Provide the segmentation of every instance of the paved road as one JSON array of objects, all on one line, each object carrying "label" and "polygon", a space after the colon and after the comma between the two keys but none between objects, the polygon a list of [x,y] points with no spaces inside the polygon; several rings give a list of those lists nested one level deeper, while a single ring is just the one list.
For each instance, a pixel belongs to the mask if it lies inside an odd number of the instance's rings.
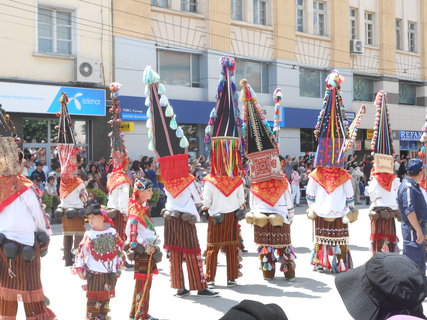
[{"label": "paved road", "polygon": [[[305,207],[298,207],[292,227],[292,238],[297,254],[297,280],[293,283],[287,282],[276,270],[276,279],[270,282],[264,281],[260,269],[255,246],[253,242],[253,228],[242,222],[242,231],[248,253],[243,256],[243,277],[238,279],[238,286],[231,289],[226,288],[225,255],[220,253],[216,284],[221,297],[215,298],[199,298],[194,293],[190,296],[180,299],[173,296],[175,291],[170,288],[169,271],[169,261],[165,258],[159,265],[159,275],[155,277],[151,291],[150,314],[161,319],[180,320],[217,320],[231,307],[244,299],[251,299],[266,303],[277,303],[283,308],[289,319],[351,319],[339,297],[334,285],[335,275],[313,272],[309,263],[312,246],[312,222],[306,218]],[[85,283],[70,272],[70,268],[65,268],[61,256],[62,238],[60,225],[55,225],[49,253],[42,261],[42,275],[45,292],[51,301],[51,308],[56,313],[59,320],[71,320],[84,319],[86,299],[81,287]],[[367,207],[361,206],[359,220],[350,225],[350,247],[355,267],[359,266],[371,257],[369,239],[370,231]],[[127,320],[134,283],[132,272],[125,271],[119,280],[116,289],[117,297],[110,301],[112,320]],[[206,248],[206,224],[198,224],[197,228],[202,249]],[[161,218],[155,218],[157,232],[163,237],[163,222]],[[21,305],[19,319],[24,319]],[[400,238],[400,224],[398,234]]]}]

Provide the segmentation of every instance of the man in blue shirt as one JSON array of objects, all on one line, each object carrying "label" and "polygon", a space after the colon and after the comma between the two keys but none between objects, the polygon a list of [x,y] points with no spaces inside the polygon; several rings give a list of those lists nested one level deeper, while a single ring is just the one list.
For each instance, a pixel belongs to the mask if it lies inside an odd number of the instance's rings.
[{"label": "man in blue shirt", "polygon": [[425,265],[426,261],[425,250],[425,241],[427,217],[427,205],[419,186],[419,184],[422,180],[424,167],[422,161],[418,159],[412,159],[407,166],[407,177],[402,182],[399,188],[398,195],[398,203],[402,218],[403,254],[407,256],[414,261],[424,276],[426,270]]}]

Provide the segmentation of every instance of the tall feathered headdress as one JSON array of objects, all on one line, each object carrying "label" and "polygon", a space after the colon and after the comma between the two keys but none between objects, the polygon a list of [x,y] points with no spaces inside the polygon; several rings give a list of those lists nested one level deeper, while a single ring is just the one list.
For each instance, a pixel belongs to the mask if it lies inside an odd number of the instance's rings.
[{"label": "tall feathered headdress", "polygon": [[81,182],[83,181],[76,176],[77,172],[77,154],[79,149],[75,144],[75,140],[73,126],[67,105],[69,100],[65,92],[63,92],[59,100],[60,104],[60,112],[56,114],[59,119],[59,124],[56,128],[58,131],[58,135],[57,139],[58,143],[58,155],[61,166],[61,172],[60,195],[61,199],[63,199],[71,193]]},{"label": "tall feathered headdress", "polygon": [[160,81],[160,76],[148,65],[144,71],[143,78],[146,85],[145,90],[146,100],[145,104],[149,107],[147,112],[148,118],[146,125],[148,129],[148,135],[150,140],[148,148],[156,153],[160,166],[161,175],[166,189],[171,195],[175,197],[181,193],[195,178],[189,173],[187,149],[190,144],[184,134],[183,130],[177,123],[174,111],[165,94],[165,87]]},{"label": "tall feathered headdress", "polygon": [[280,162],[278,157],[279,153],[276,144],[273,140],[274,133],[271,129],[263,114],[260,106],[257,102],[255,93],[245,79],[239,81],[242,88],[240,98],[243,104],[244,123],[243,128],[243,135],[245,142],[246,157],[248,158],[250,167],[250,179],[252,183],[256,183],[266,181],[273,179],[279,180],[283,180],[283,175],[281,172]]},{"label": "tall feathered headdress", "polygon": [[314,132],[318,143],[314,165],[316,167],[329,167],[340,168],[344,166],[344,155],[345,141],[348,136],[348,123],[345,117],[345,110],[340,90],[340,84],[344,81],[344,77],[340,75],[338,71],[335,70],[330,73],[326,79],[326,90],[322,109],[318,117]]},{"label": "tall feathered headdress", "polygon": [[241,120],[239,116],[238,101],[238,96],[236,92],[236,86],[234,82],[234,78],[235,62],[233,58],[225,57],[221,57],[221,63],[222,69],[217,90],[217,102],[214,109],[211,112],[209,121],[205,131],[205,143],[211,147],[210,155],[211,167],[211,176],[227,176],[232,177],[244,174],[241,158],[241,139],[240,134]]},{"label": "tall feathered headdress", "polygon": [[382,90],[377,93],[375,100],[376,112],[375,117],[374,128],[373,126],[374,131],[373,136],[371,142],[371,147],[372,155],[377,154],[392,155],[394,154],[392,132],[389,114],[387,106],[387,94]]}]

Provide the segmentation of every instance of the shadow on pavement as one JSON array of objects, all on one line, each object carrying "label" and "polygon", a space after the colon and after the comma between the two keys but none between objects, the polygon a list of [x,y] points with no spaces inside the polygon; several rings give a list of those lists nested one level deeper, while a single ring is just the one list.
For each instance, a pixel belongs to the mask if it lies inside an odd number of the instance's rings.
[{"label": "shadow on pavement", "polygon": [[295,250],[296,253],[299,254],[304,254],[311,253],[312,249],[305,247],[296,247]]},{"label": "shadow on pavement", "polygon": [[301,288],[309,290],[313,292],[327,292],[331,290],[331,289],[326,283],[309,278],[299,277],[297,277],[295,282],[291,283],[285,280],[279,280],[281,279],[274,280],[271,282],[281,287],[286,287]]},{"label": "shadow on pavement", "polygon": [[240,301],[233,300],[221,297],[221,294],[219,297],[209,298],[198,297],[197,295],[191,295],[184,298],[182,299],[191,300],[195,303],[201,304],[221,312],[226,313],[229,309],[235,305],[237,305]]},{"label": "shadow on pavement", "polygon": [[[262,296],[281,296],[284,294],[283,290],[276,288],[258,284],[247,284],[243,285],[228,289],[229,290],[235,291],[237,293],[259,295],[262,293]],[[223,289],[219,286],[216,286],[220,289]],[[275,281],[271,281],[272,284]]]},{"label": "shadow on pavement", "polygon": [[351,250],[358,251],[369,251],[372,250],[368,247],[362,247],[355,245],[349,245],[349,249]]}]

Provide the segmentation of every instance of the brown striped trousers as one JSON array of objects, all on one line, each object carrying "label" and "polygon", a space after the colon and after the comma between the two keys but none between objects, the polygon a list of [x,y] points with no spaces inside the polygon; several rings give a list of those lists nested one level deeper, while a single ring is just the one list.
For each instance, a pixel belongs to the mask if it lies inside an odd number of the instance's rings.
[{"label": "brown striped trousers", "polygon": [[125,216],[121,213],[117,213],[116,217],[113,220],[114,226],[112,226],[118,233],[120,237],[123,241],[126,241],[126,235],[125,231],[126,225]]},{"label": "brown striped trousers", "polygon": [[89,320],[107,319],[107,317],[109,310],[109,302],[111,297],[112,299],[115,295],[115,288],[117,281],[115,274],[101,273],[92,273],[90,277],[88,277],[87,282],[87,299],[86,319]]},{"label": "brown striped trousers", "polygon": [[223,222],[220,224],[214,224],[210,216],[208,222],[207,248],[205,258],[206,256],[206,281],[210,282],[215,280],[217,268],[217,259],[220,248],[224,248],[226,255],[227,277],[227,281],[233,281],[237,279],[239,271],[238,272],[239,263],[238,258],[239,242],[238,221],[235,216],[235,212],[225,213]]},{"label": "brown striped trousers", "polygon": [[[23,245],[18,244],[20,248],[20,252],[16,258],[11,260],[6,257],[3,253],[3,249],[0,247],[0,320],[15,320],[18,308],[18,294],[22,299],[27,320],[51,320],[55,318],[54,314],[46,305],[41,283],[40,274],[41,263],[40,258],[40,248],[36,245],[34,259],[30,262],[23,261],[21,250]],[[9,266],[12,273],[9,274]]]},{"label": "brown striped trousers", "polygon": [[203,272],[203,266],[201,258],[201,252],[197,235],[196,226],[179,218],[169,218],[165,220],[165,226],[164,230],[165,240],[164,248],[170,252],[170,263],[171,287],[175,289],[185,289],[185,284],[182,264],[185,259],[187,267],[190,290],[203,290],[207,288],[207,284]]},{"label": "brown striped trousers", "polygon": [[[154,274],[158,274],[156,263],[152,260],[151,261],[150,275],[148,277],[148,273],[150,258],[149,254],[144,253],[142,254],[135,253],[134,262],[134,273],[135,285],[130,314],[130,318],[134,318],[135,320],[142,319],[146,319],[149,317],[148,313],[149,307],[150,293],[152,282],[152,277]],[[139,314],[136,315],[137,308],[142,298],[142,302]],[[144,290],[145,284],[146,286],[145,293]]]},{"label": "brown striped trousers", "polygon": [[63,215],[62,220],[62,225],[64,238],[63,240],[64,252],[65,266],[72,266],[73,262],[73,256],[74,258],[73,250],[78,248],[79,245],[83,238],[83,236],[86,230],[84,224],[83,218],[76,216],[70,219]]}]

